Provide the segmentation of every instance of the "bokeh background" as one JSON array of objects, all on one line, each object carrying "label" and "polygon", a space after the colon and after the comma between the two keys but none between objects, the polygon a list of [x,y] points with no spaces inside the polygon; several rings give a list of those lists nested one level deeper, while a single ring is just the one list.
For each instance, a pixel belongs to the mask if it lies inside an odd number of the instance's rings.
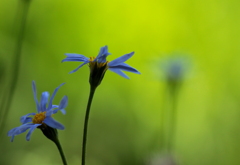
[{"label": "bokeh background", "polygon": [[[20,125],[19,119],[23,115],[36,111],[31,85],[32,80],[36,81],[39,99],[41,92],[46,91],[52,92],[61,82],[67,82],[59,91],[53,103],[58,104],[63,95],[67,95],[69,99],[66,115],[58,114],[53,117],[65,125],[66,129],[59,132],[59,137],[70,165],[80,164],[82,133],[86,105],[89,92],[89,69],[86,65],[77,72],[72,74],[67,74],[80,64],[76,62],[61,63],[65,53],[77,53],[89,56],[96,56],[101,46],[108,45],[110,54],[108,61],[135,50],[135,54],[127,63],[140,71],[141,75],[127,73],[131,79],[127,80],[110,71],[107,72],[102,83],[97,89],[93,102],[90,117],[87,150],[87,165],[142,165],[155,154],[162,153],[160,133],[161,129],[162,110],[169,101],[166,93],[167,89],[166,81],[161,77],[161,67],[157,66],[159,61],[169,58],[174,53],[185,55],[189,61],[187,75],[182,83],[178,96],[176,131],[174,153],[181,165],[240,165],[240,67],[239,63],[240,46],[240,20],[239,1],[235,0],[147,0],[130,1],[124,0],[103,0],[99,1],[75,0],[68,1],[58,0],[32,0],[29,7],[23,39],[18,80],[12,103],[7,116],[0,116],[7,119],[0,142],[0,165],[25,165],[29,164],[40,165],[54,165],[61,164],[61,160],[55,145],[42,135],[41,131],[36,130],[28,143],[25,139],[25,134],[18,135],[12,144],[6,135],[8,130]],[[4,99],[4,92],[11,78],[17,38],[21,24],[21,15],[24,9],[25,0],[0,0],[0,64],[1,74],[0,89],[1,99]]]}]

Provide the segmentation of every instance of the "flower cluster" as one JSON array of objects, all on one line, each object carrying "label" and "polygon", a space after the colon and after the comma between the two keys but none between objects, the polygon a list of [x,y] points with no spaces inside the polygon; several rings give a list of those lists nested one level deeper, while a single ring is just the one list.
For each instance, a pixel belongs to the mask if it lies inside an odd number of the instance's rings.
[{"label": "flower cluster", "polygon": [[[18,127],[12,129],[8,132],[8,136],[10,136],[12,142],[15,136],[25,132],[29,130],[26,136],[26,140],[29,141],[32,133],[37,128],[41,129],[41,130],[46,137],[51,140],[56,144],[61,156],[63,164],[68,165],[64,155],[62,148],[58,139],[57,129],[61,130],[65,129],[63,125],[52,118],[53,115],[60,111],[64,114],[66,113],[65,109],[68,103],[67,95],[63,97],[58,105],[53,105],[53,100],[56,94],[59,89],[64,83],[55,89],[51,97],[48,92],[43,92],[40,100],[38,102],[35,82],[33,80],[32,84],[34,99],[36,103],[37,113],[30,113],[26,115],[22,116],[20,120],[22,124]],[[122,56],[110,62],[106,60],[107,56],[111,54],[108,51],[108,46],[103,46],[105,47],[101,47],[100,51],[96,58],[92,57],[89,58],[79,54],[74,54],[66,53],[67,57],[61,62],[72,61],[84,62],[72,71],[70,73],[76,72],[80,68],[84,65],[88,63],[90,70],[89,84],[91,85],[89,98],[86,110],[83,133],[82,154],[82,165],[85,165],[85,158],[87,137],[87,133],[88,121],[91,104],[94,94],[95,90],[102,80],[105,74],[108,69],[116,73],[125,78],[129,79],[129,77],[122,71],[126,71],[138,74],[141,73],[134,68],[124,62],[133,56],[134,52],[129,53]]]}]

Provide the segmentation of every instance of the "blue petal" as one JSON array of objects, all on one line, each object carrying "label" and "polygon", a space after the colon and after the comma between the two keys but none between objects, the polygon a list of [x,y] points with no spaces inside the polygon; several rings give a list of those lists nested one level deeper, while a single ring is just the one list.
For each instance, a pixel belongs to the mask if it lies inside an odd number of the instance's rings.
[{"label": "blue petal", "polygon": [[140,72],[136,70],[136,69],[132,67],[127,64],[123,63],[119,64],[121,65],[115,65],[117,66],[108,67],[111,68],[118,69],[130,72],[138,74],[140,74]]},{"label": "blue petal", "polygon": [[42,124],[36,124],[32,125],[29,131],[26,136],[26,140],[29,141],[32,133],[37,127],[41,125]]},{"label": "blue petal", "polygon": [[45,111],[46,109],[47,101],[48,103],[49,93],[47,92],[43,92],[41,98],[40,103],[40,107],[41,111]]},{"label": "blue petal", "polygon": [[108,46],[107,45],[102,47],[101,46],[98,56],[97,54],[97,58],[105,55],[110,55],[110,53],[108,51]]},{"label": "blue petal", "polygon": [[49,116],[50,117],[46,117],[43,122],[49,126],[53,128],[60,129],[58,130],[63,130],[65,127],[60,123],[55,120],[51,117]]},{"label": "blue petal", "polygon": [[75,72],[84,65],[90,62],[88,61],[86,62],[85,62],[78,66],[77,68],[70,72],[68,73],[74,73]]},{"label": "blue petal", "polygon": [[59,106],[57,105],[52,105],[52,109],[59,108]]},{"label": "blue petal", "polygon": [[108,52],[108,46],[103,46],[105,47],[101,47],[101,48],[98,55],[94,60],[94,61],[98,61],[100,63],[105,63],[106,61],[107,56],[111,54]]},{"label": "blue petal", "polygon": [[17,128],[14,128],[7,132],[9,133],[6,135],[10,136],[13,136],[15,131],[20,127],[15,127]]},{"label": "blue petal", "polygon": [[124,62],[133,56],[134,52],[131,52],[131,53],[124,55],[108,63],[109,68],[110,67],[118,65]]},{"label": "blue petal", "polygon": [[[61,101],[59,106],[58,106],[56,110],[55,108],[52,112],[52,114],[54,114],[58,112],[60,110],[65,116],[66,112],[64,108],[66,108],[66,107],[68,103],[68,97],[66,96],[64,96]],[[49,116],[51,115],[46,115]]]},{"label": "blue petal", "polygon": [[[56,114],[59,110],[63,113],[62,114],[66,115],[64,114],[66,114],[66,110],[64,109],[54,109],[52,112],[52,114]],[[46,116],[50,116],[52,115],[48,115]],[[50,113],[49,112],[49,114],[50,114]]]},{"label": "blue petal", "polygon": [[52,102],[57,92],[61,86],[65,84],[66,83],[63,83],[55,89],[50,99],[48,107],[48,110],[52,109]]},{"label": "blue petal", "polygon": [[66,96],[64,96],[61,101],[59,107],[59,109],[63,109],[66,108],[66,107],[68,103],[68,97]]},{"label": "blue petal", "polygon": [[34,124],[24,124],[20,126],[12,129],[8,132],[8,136],[12,136],[11,139],[11,143],[14,139],[14,136],[18,135],[24,132],[28,129],[32,127],[31,126]]},{"label": "blue petal", "polygon": [[54,114],[54,110],[48,110],[46,113],[46,117],[51,117],[52,114]]},{"label": "blue petal", "polygon": [[28,117],[21,123],[24,124],[32,122],[32,117]]},{"label": "blue petal", "polygon": [[37,95],[36,88],[35,81],[32,81],[32,86],[34,97],[35,103],[36,101],[37,111],[39,112],[40,111],[40,107],[37,99]]},{"label": "blue petal", "polygon": [[62,62],[71,61],[85,62],[89,61],[89,58],[88,58],[83,55],[71,53],[66,53],[65,55],[69,56],[67,57],[66,58],[62,60]]},{"label": "blue petal", "polygon": [[30,113],[26,115],[25,115],[20,118],[20,122],[23,124],[28,123],[26,122],[30,122],[28,121],[29,119],[27,118],[33,119],[27,116],[34,115],[36,115],[36,113]]},{"label": "blue petal", "polygon": [[60,109],[61,112],[63,112],[61,113],[65,115],[66,114],[66,110],[64,109]]},{"label": "blue petal", "polygon": [[110,71],[114,72],[123,77],[129,79],[129,77],[124,73],[120,70],[115,68],[109,68]]}]

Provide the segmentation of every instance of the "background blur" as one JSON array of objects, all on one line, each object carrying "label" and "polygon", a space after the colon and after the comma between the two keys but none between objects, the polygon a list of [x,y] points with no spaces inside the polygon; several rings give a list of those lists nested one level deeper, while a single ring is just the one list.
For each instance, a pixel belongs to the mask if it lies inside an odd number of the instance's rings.
[{"label": "background blur", "polygon": [[[174,152],[181,165],[240,165],[240,67],[239,63],[240,41],[239,0],[172,0],[168,1],[158,0],[119,1],[115,0],[90,1],[84,0],[33,0],[30,5],[26,25],[21,54],[19,73],[16,90],[0,143],[0,165],[25,165],[29,164],[40,165],[57,165],[62,163],[56,147],[52,142],[43,136],[40,130],[35,130],[29,142],[25,140],[25,133],[15,137],[14,143],[10,143],[10,137],[5,136],[9,130],[20,125],[19,118],[28,113],[36,111],[31,85],[32,80],[36,81],[39,99],[41,92],[48,91],[52,94],[53,90],[63,82],[67,82],[56,95],[54,102],[56,105],[64,95],[68,95],[69,101],[66,116],[59,113],[53,117],[64,124],[66,129],[59,132],[59,137],[68,160],[69,165],[80,164],[81,158],[82,129],[89,90],[89,68],[85,66],[73,74],[67,74],[81,64],[76,62],[69,62],[61,63],[65,53],[78,53],[88,56],[97,56],[101,46],[108,45],[110,54],[108,61],[135,50],[135,54],[127,63],[140,71],[141,75],[127,73],[131,79],[127,80],[108,70],[96,92],[91,110],[88,137],[87,152],[87,165],[141,165],[157,153],[161,153],[161,145],[160,134],[162,110],[168,102],[166,95],[166,82],[159,76],[161,72],[160,67],[156,67],[159,61],[168,57],[175,52],[186,55],[189,60],[188,74],[183,81],[178,97],[177,112],[177,122]],[[1,0],[0,5],[0,88],[1,100],[4,96],[4,90],[8,85],[11,74],[12,64],[20,22],[19,18],[24,7],[21,0]]]}]

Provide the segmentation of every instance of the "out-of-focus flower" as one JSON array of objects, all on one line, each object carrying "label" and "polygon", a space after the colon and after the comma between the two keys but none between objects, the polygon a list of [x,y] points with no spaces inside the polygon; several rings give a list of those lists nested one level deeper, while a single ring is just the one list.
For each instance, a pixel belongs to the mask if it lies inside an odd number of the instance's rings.
[{"label": "out-of-focus flower", "polygon": [[123,63],[133,56],[134,52],[129,53],[122,56],[110,62],[106,60],[107,56],[111,54],[108,51],[108,46],[103,46],[105,47],[101,47],[100,51],[96,58],[95,57],[91,57],[89,58],[79,54],[67,53],[65,54],[67,57],[61,61],[63,62],[68,61],[73,61],[84,62],[74,70],[69,73],[71,73],[75,72],[85,64],[89,64],[90,70],[90,80],[89,78],[90,84],[97,86],[101,83],[101,82],[107,69],[116,73],[125,78],[129,79],[129,77],[123,72],[121,71],[126,71],[138,74],[140,74],[141,73],[134,68],[125,63]]},{"label": "out-of-focus flower", "polygon": [[[30,129],[26,136],[26,140],[29,141],[32,133],[36,128],[40,128],[43,132],[45,134],[44,132],[51,130],[58,129],[63,130],[64,126],[63,125],[52,118],[52,115],[56,113],[60,110],[64,115],[67,112],[63,109],[67,106],[68,100],[67,96],[64,96],[61,101],[59,105],[53,105],[52,103],[55,96],[58,90],[65,83],[63,83],[58,87],[55,89],[52,95],[49,100],[49,98],[50,94],[47,92],[43,92],[41,96],[40,102],[38,102],[36,88],[35,82],[33,80],[32,84],[34,99],[36,103],[37,109],[37,113],[30,113],[21,117],[20,121],[21,121],[22,125],[18,127],[12,129],[8,132],[8,136],[11,136],[11,143],[14,139],[14,136],[18,135]],[[34,117],[29,117],[32,116]]]},{"label": "out-of-focus flower", "polygon": [[160,69],[161,69],[163,73],[162,74],[164,78],[168,82],[172,84],[173,83],[177,83],[181,81],[185,78],[187,71],[189,67],[189,62],[186,58],[182,57],[172,57],[167,59],[161,60],[160,65]]}]

